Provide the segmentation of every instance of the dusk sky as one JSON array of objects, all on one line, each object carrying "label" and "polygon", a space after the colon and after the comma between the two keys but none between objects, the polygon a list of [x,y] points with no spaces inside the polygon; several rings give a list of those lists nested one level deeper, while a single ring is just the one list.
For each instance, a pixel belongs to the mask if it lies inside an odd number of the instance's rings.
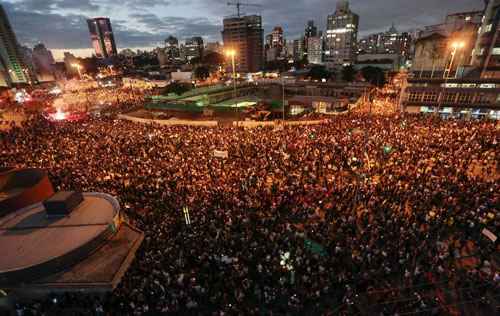
[{"label": "dusk sky", "polygon": [[[86,17],[105,16],[110,17],[115,34],[117,45],[120,49],[158,46],[169,35],[173,35],[182,40],[189,36],[201,35],[208,41],[221,41],[222,18],[235,13],[235,7],[227,7],[228,0],[40,0],[1,0],[4,6],[21,44],[32,46],[39,42],[44,42],[48,48],[55,49],[56,58],[64,50],[82,49],[76,53],[83,55],[90,53],[90,42],[86,21]],[[484,2],[479,0],[351,0],[351,9],[360,15],[360,35],[388,29],[393,21],[399,30],[407,30],[441,22],[447,13],[479,9],[484,8]],[[244,8],[244,13],[262,13],[266,34],[276,25],[282,25],[288,39],[295,39],[303,32],[307,20],[313,19],[321,30],[325,29],[327,15],[335,11],[336,0],[253,0],[248,2],[264,5],[261,9]]]}]

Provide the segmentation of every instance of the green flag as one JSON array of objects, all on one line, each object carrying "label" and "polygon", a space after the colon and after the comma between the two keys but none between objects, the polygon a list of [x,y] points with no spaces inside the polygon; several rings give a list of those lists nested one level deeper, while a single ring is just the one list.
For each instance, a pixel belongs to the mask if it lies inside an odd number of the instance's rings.
[{"label": "green flag", "polygon": [[318,254],[323,257],[327,255],[326,249],[321,245],[320,244],[308,239],[305,239],[304,244],[305,248],[315,254]]},{"label": "green flag", "polygon": [[386,145],[386,146],[383,147],[384,154],[388,155],[392,153],[393,149],[391,146]]}]

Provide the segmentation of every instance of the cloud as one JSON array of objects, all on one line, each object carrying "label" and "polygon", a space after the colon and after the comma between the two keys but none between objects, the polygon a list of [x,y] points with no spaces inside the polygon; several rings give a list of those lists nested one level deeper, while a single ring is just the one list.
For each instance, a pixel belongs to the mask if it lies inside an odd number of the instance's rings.
[{"label": "cloud", "polygon": [[96,4],[96,0],[22,0],[14,3],[15,6],[20,9],[25,11],[29,11],[41,13],[50,13],[56,11],[60,9],[68,10],[96,11],[100,9],[100,6]]},{"label": "cloud", "polygon": [[[202,36],[207,40],[221,40],[222,20],[224,16],[235,14],[236,8],[227,5],[228,0],[123,0],[118,2],[107,0],[5,0],[3,3],[20,42],[30,45],[41,41],[51,48],[91,48],[86,21],[87,16],[104,15],[110,16],[118,46],[122,48],[129,47],[150,46],[160,42],[170,34],[182,39],[197,35]],[[473,0],[438,1],[434,0],[351,0],[351,9],[360,15],[360,29],[361,35],[368,33],[387,29],[393,21],[399,30],[405,30],[441,22],[447,13],[483,8],[483,1]],[[335,11],[335,0],[252,0],[253,3],[261,4],[262,8],[242,7],[242,11],[248,13],[262,13],[266,34],[276,25],[281,25],[285,30],[287,38],[293,39],[303,34],[307,20],[314,20],[319,29],[325,30],[327,16]]]}]

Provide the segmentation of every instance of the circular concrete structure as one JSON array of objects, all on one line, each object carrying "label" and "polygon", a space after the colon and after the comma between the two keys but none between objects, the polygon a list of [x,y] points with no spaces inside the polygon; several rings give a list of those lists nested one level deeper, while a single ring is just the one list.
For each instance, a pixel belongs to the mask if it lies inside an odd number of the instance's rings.
[{"label": "circular concrete structure", "polygon": [[7,214],[0,218],[0,247],[2,255],[0,257],[0,285],[8,285],[24,283],[39,279],[68,268],[88,257],[105,243],[116,233],[120,226],[120,208],[116,199],[108,195],[99,193],[83,194],[84,200],[69,216],[56,218],[47,218],[43,203],[37,203],[30,206]]}]

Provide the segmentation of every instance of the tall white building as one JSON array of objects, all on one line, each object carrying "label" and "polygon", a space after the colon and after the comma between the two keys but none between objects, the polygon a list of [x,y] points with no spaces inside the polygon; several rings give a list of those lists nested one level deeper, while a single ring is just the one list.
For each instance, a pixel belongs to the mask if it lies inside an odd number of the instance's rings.
[{"label": "tall white building", "polygon": [[326,63],[329,68],[354,63],[356,57],[358,29],[359,23],[359,16],[351,11],[349,7],[349,2],[345,0],[340,0],[337,4],[335,13],[328,16],[327,23],[325,47],[325,54],[324,58]]},{"label": "tall white building", "polygon": [[308,55],[308,62],[312,64],[323,64],[323,41],[322,37],[314,36],[316,37],[310,37],[307,39]]}]

